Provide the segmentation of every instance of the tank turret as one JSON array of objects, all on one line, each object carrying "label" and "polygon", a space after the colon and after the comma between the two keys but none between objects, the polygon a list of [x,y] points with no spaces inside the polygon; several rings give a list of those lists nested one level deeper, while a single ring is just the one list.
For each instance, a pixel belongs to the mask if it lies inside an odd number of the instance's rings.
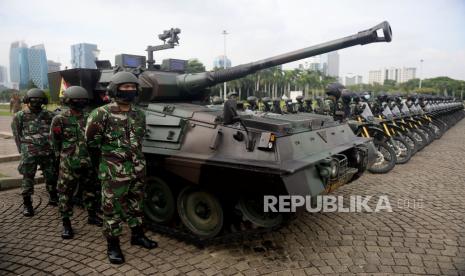
[{"label": "tank turret", "polygon": [[[165,100],[172,101],[201,101],[205,99],[208,88],[216,84],[241,78],[261,70],[306,58],[337,50],[357,45],[361,45],[378,42],[390,42],[392,38],[392,34],[390,26],[388,22],[384,21],[376,26],[353,35],[312,46],[254,62],[244,64],[221,70],[190,74],[180,74],[171,72],[157,71],[145,71],[139,76],[143,91],[140,101],[142,102],[161,101]],[[377,35],[381,29],[384,36]]]}]

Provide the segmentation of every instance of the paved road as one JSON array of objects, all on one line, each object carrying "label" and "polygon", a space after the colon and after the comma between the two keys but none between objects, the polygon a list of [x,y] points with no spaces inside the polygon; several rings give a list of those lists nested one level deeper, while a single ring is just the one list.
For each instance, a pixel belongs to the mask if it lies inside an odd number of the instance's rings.
[{"label": "paved road", "polygon": [[7,132],[11,133],[11,126],[12,116],[0,116],[0,132]]},{"label": "paved road", "polygon": [[[79,209],[75,219],[76,239],[64,242],[59,236],[61,228],[57,210],[45,205],[46,197],[43,186],[38,186],[34,201],[38,214],[33,218],[25,218],[19,215],[21,207],[19,202],[18,189],[0,193],[0,274],[27,275],[54,274],[58,275],[117,274],[137,275],[141,274],[234,275],[254,275],[271,273],[281,275],[343,274],[365,273],[372,274],[436,274],[465,275],[465,183],[464,170],[465,148],[465,120],[417,155],[406,165],[398,166],[390,173],[381,177],[369,173],[356,182],[337,190],[336,195],[388,195],[394,212],[366,213],[347,213],[305,214],[286,228],[253,241],[223,244],[201,249],[167,237],[152,233],[148,234],[159,241],[160,247],[152,251],[142,250],[129,245],[127,233],[122,239],[127,261],[125,265],[117,266],[108,264],[105,254],[105,244],[100,232],[96,227],[85,225],[85,215]],[[406,198],[422,204],[421,208],[408,207],[397,204]]]},{"label": "paved road", "polygon": [[[0,136],[0,156],[18,154],[18,152],[13,138],[1,135]],[[9,134],[11,134],[11,125],[12,117],[10,116],[0,116],[0,133]]]}]

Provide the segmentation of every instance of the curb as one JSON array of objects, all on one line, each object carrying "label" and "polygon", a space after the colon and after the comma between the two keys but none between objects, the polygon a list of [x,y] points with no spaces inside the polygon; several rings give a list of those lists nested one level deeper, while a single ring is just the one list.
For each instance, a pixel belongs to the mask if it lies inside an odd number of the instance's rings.
[{"label": "curb", "polygon": [[[6,178],[0,178],[0,191],[2,191],[21,187],[22,178],[12,177],[8,177]],[[42,177],[35,178],[35,184],[39,184],[44,182],[44,178],[41,176]]]},{"label": "curb", "polygon": [[7,162],[15,161],[19,161],[21,156],[18,154],[14,154],[12,155],[8,155],[0,156],[0,163]]}]

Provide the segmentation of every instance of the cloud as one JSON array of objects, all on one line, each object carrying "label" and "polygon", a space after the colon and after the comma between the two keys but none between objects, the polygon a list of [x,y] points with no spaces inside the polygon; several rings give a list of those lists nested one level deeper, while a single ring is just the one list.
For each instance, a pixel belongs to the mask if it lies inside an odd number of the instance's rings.
[{"label": "cloud", "polygon": [[126,53],[145,55],[145,46],[160,44],[156,35],[171,27],[181,27],[181,45],[174,49],[155,53],[158,62],[165,58],[197,58],[210,68],[215,57],[223,53],[223,40],[222,31],[226,29],[230,33],[227,37],[227,52],[234,65],[249,62],[352,34],[386,20],[392,24],[394,38],[391,44],[382,43],[375,45],[358,46],[340,51],[341,75],[351,72],[366,76],[369,70],[393,66],[419,67],[419,59],[424,59],[424,77],[444,75],[465,80],[465,35],[462,30],[465,25],[465,4],[461,1],[370,1],[366,0],[346,1],[262,0],[254,1],[238,0],[216,1],[211,0],[201,1],[130,1],[91,0],[71,1],[45,0],[41,1],[3,0],[0,4],[0,64],[8,64],[10,42],[23,39],[30,45],[45,43],[48,59],[59,60],[66,65],[70,65],[70,45],[81,42],[96,43],[101,51],[100,58],[113,60],[115,54]]}]

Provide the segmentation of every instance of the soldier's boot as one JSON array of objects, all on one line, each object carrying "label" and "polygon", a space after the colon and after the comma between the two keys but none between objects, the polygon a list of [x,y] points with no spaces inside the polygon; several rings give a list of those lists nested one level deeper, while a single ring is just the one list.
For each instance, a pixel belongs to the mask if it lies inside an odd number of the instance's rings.
[{"label": "soldier's boot", "polygon": [[53,191],[49,192],[49,198],[48,205],[54,206],[58,206],[58,199],[59,201],[56,189],[55,191]]},{"label": "soldier's boot", "polygon": [[131,229],[131,244],[134,245],[138,245],[147,249],[152,249],[158,247],[158,246],[157,242],[151,240],[146,237],[141,226],[137,226],[132,228]]},{"label": "soldier's boot", "polygon": [[27,217],[31,217],[34,216],[34,211],[31,198],[30,196],[24,196],[23,199],[23,203],[24,207],[23,211],[23,215]]},{"label": "soldier's boot", "polygon": [[89,225],[94,225],[100,227],[104,226],[103,225],[103,220],[98,216],[97,215],[95,211],[88,210],[88,219],[87,221]]},{"label": "soldier's boot", "polygon": [[121,264],[125,262],[125,260],[122,252],[120,246],[119,238],[117,237],[107,237],[107,255],[110,262],[110,263],[115,264]]},{"label": "soldier's boot", "polygon": [[62,235],[61,235],[63,239],[71,239],[74,237],[74,233],[72,228],[70,219],[68,218],[63,218],[63,230]]}]

